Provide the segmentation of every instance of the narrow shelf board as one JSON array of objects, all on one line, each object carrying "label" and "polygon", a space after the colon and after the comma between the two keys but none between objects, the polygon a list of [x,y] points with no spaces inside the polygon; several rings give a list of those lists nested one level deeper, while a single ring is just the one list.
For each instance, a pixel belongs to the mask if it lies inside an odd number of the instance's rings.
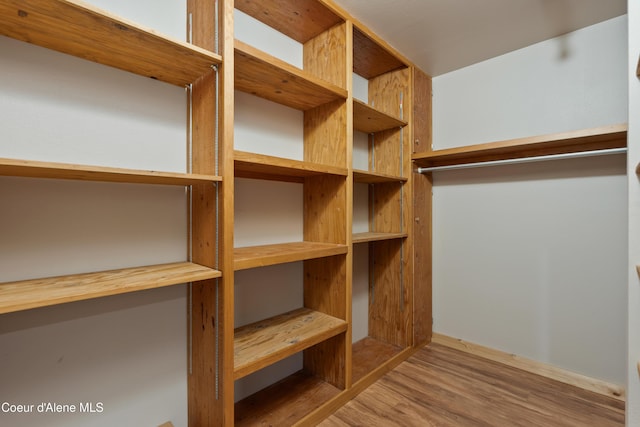
[{"label": "narrow shelf board", "polygon": [[173,263],[71,275],[2,283],[0,287],[0,314],[28,309],[137,291],[221,277],[221,272],[210,268],[188,262]]},{"label": "narrow shelf board", "polygon": [[235,150],[234,153],[234,168],[236,177],[262,179],[268,179],[281,181],[298,182],[303,182],[305,177],[327,174],[344,176],[348,175],[348,169],[331,166],[264,155],[240,151]]},{"label": "narrow shelf board", "polygon": [[295,40],[303,44],[344,20],[321,2],[314,0],[235,0],[234,7]]},{"label": "narrow shelf board", "polygon": [[240,401],[235,404],[235,427],[241,427],[261,425],[268,426],[290,426],[301,420],[308,414],[340,395],[341,390],[318,378],[303,372],[299,371],[268,387]]},{"label": "narrow shelf board", "polygon": [[347,322],[320,312],[305,308],[302,308],[235,329],[234,340],[234,376],[236,380],[259,370],[276,362],[335,336],[347,330]]},{"label": "narrow shelf board", "polygon": [[406,177],[395,176],[362,170],[358,170],[354,169],[353,172],[354,181],[358,183],[366,183],[373,184],[378,183],[399,182],[403,182],[408,181]]},{"label": "narrow shelf board", "polygon": [[310,242],[293,242],[289,243],[273,244],[238,248],[234,248],[234,269],[235,271],[272,265],[338,255],[347,253],[348,248],[346,245],[338,244]]},{"label": "narrow shelf board", "polygon": [[219,55],[193,45],[166,37],[152,30],[121,18],[78,0],[3,0],[0,4],[0,15],[2,19],[0,34],[95,62],[132,72],[137,74],[180,86],[188,85],[204,74],[210,71],[212,66],[223,62]]},{"label": "narrow shelf board", "polygon": [[387,240],[399,239],[403,239],[407,237],[407,233],[392,233],[370,232],[363,232],[361,233],[354,233],[352,237],[352,241],[354,244],[371,242]]},{"label": "narrow shelf board", "polygon": [[402,352],[403,348],[371,337],[366,337],[352,344],[352,380],[355,383],[389,361]]},{"label": "narrow shelf board", "polygon": [[354,100],[353,108],[354,106],[354,116],[353,125],[355,130],[367,133],[372,133],[406,126],[407,122],[380,111],[359,100],[355,99]]},{"label": "narrow shelf board", "polygon": [[249,93],[298,110],[307,110],[336,100],[348,98],[346,90],[316,77],[311,74],[242,42],[235,40],[235,88],[241,91]]},{"label": "narrow shelf board", "polygon": [[381,45],[385,43],[380,40],[375,41],[361,30],[354,26],[353,31],[353,65],[355,73],[367,79],[373,78],[391,71],[407,67],[407,64],[402,61]]},{"label": "narrow shelf board", "polygon": [[416,153],[412,157],[416,165],[421,167],[444,166],[475,162],[479,162],[528,157],[617,148],[623,148],[627,146],[627,124],[620,124],[595,128],[531,137],[432,151]]},{"label": "narrow shelf board", "polygon": [[5,176],[80,180],[91,181],[169,185],[185,185],[209,183],[222,181],[220,176],[181,173],[149,171],[129,169],[93,166],[24,160],[0,158],[0,175]]}]

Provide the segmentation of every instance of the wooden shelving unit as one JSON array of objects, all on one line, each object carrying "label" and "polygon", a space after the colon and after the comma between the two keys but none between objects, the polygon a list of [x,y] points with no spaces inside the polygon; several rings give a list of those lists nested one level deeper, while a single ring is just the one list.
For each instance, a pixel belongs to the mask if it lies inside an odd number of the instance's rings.
[{"label": "wooden shelving unit", "polygon": [[236,271],[245,269],[262,267],[272,265],[305,260],[345,254],[348,250],[347,245],[313,242],[293,242],[289,243],[275,244],[237,248],[234,249],[234,268]]},{"label": "wooden shelving unit", "polygon": [[347,168],[319,164],[312,162],[306,162],[258,154],[239,151],[235,150],[234,155],[235,177],[274,180],[288,182],[293,182],[304,183],[304,178],[316,176],[329,175],[334,175],[346,177],[348,173]]},{"label": "wooden shelving unit", "polygon": [[372,133],[395,128],[400,128],[409,124],[405,121],[375,109],[359,100],[354,99],[354,129],[366,133]]},{"label": "wooden shelving unit", "polygon": [[387,174],[354,169],[353,172],[354,181],[359,183],[376,184],[398,182],[405,182],[409,179],[407,177],[392,175]]},{"label": "wooden shelving unit", "polygon": [[625,123],[619,125],[609,126],[523,138],[432,151],[418,152],[413,155],[413,161],[417,166],[430,167],[445,166],[468,163],[478,163],[490,161],[569,153],[585,151],[592,151],[626,147],[627,141],[627,127]]},{"label": "wooden shelving unit", "polygon": [[352,237],[353,244],[373,242],[387,240],[402,239],[407,237],[407,233],[393,233],[371,232],[363,232],[361,233],[354,233]]},{"label": "wooden shelving unit", "polygon": [[46,306],[107,296],[204,280],[221,277],[221,273],[216,270],[188,262],[175,263],[120,269],[106,271],[10,282],[0,284],[0,314]]}]

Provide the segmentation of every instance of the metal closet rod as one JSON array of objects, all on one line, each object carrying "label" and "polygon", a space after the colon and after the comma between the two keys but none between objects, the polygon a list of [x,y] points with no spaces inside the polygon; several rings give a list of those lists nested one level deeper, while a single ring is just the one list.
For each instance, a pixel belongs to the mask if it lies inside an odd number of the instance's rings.
[{"label": "metal closet rod", "polygon": [[618,148],[566,153],[529,157],[480,162],[457,164],[453,165],[426,167],[420,167],[417,169],[418,173],[427,173],[437,171],[451,170],[484,167],[500,165],[526,163],[540,161],[558,160],[571,158],[588,157],[608,155],[627,153],[627,147],[622,147]]}]

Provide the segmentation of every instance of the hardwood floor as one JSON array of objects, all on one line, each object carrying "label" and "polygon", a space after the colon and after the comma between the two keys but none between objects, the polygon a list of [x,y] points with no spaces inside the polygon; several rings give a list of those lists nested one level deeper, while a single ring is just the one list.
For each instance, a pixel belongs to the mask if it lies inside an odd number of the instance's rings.
[{"label": "hardwood floor", "polygon": [[558,382],[437,344],[432,344],[419,351],[320,424],[321,427],[365,426],[413,426],[428,427],[495,426],[499,427],[528,426],[604,427],[613,426],[624,426],[624,402]]}]

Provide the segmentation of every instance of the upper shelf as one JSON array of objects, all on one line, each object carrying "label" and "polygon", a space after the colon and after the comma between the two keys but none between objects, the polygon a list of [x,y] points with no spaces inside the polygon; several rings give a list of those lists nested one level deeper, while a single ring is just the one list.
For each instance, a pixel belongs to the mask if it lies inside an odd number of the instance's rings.
[{"label": "upper shelf", "polygon": [[408,67],[405,63],[399,59],[387,49],[383,47],[384,41],[378,40],[377,42],[367,35],[362,31],[354,26],[353,33],[353,67],[355,73],[367,79],[373,78],[391,71]]},{"label": "upper shelf", "polygon": [[242,42],[235,40],[235,85],[236,89],[300,110],[307,110],[335,100],[348,98],[346,90],[316,77],[311,74]]},{"label": "upper shelf", "polygon": [[210,268],[188,262],[174,263],[122,269],[98,272],[28,280],[14,282],[0,283],[0,314],[40,307],[130,292],[210,279],[221,277],[221,272]]},{"label": "upper shelf", "polygon": [[407,181],[406,177],[395,176],[362,170],[358,170],[354,169],[353,172],[354,181],[358,183],[364,183],[371,184],[393,182],[402,182]]},{"label": "upper shelf", "polygon": [[343,176],[347,176],[348,172],[346,168],[342,168],[331,166],[264,155],[240,151],[234,151],[234,164],[235,176],[243,178],[265,179],[289,182],[304,182],[304,177],[326,174],[330,174]]},{"label": "upper shelf", "polygon": [[222,60],[219,55],[193,45],[166,37],[152,30],[121,18],[78,0],[1,0],[0,5],[0,16],[2,20],[0,27],[0,34],[85,59],[176,85],[183,86],[188,85],[210,70],[212,65],[220,64]]},{"label": "upper shelf", "polygon": [[149,171],[130,169],[91,166],[71,164],[0,158],[0,175],[9,176],[80,180],[91,181],[172,185],[188,185],[217,182],[222,179],[218,176],[182,173]]},{"label": "upper shelf", "polygon": [[415,153],[412,158],[417,166],[424,167],[433,167],[454,165],[468,163],[476,163],[508,159],[522,158],[549,155],[627,147],[627,124],[621,124],[568,132],[473,145],[426,152]]},{"label": "upper shelf", "polygon": [[390,129],[398,128],[406,126],[407,122],[377,110],[360,100],[354,99],[353,108],[354,119],[353,122],[353,126],[355,130],[367,133],[372,133]]},{"label": "upper shelf", "polygon": [[284,34],[300,43],[304,43],[339,23],[343,21],[341,17],[317,0],[235,0],[234,7]]},{"label": "upper shelf", "polygon": [[347,253],[348,249],[346,245],[326,243],[310,242],[293,242],[289,243],[273,244],[257,246],[234,248],[234,270],[240,270],[260,267],[319,258],[343,254]]}]

